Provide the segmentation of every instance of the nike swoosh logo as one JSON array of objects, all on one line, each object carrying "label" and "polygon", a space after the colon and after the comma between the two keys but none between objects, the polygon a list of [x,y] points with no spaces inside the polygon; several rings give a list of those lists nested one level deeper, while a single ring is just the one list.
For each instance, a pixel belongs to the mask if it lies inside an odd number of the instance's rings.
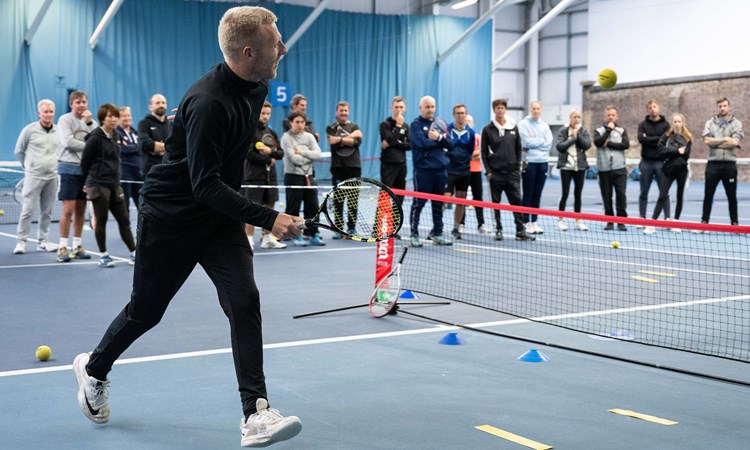
[{"label": "nike swoosh logo", "polygon": [[86,404],[89,411],[92,415],[98,415],[99,411],[92,408],[87,399],[86,400]]}]

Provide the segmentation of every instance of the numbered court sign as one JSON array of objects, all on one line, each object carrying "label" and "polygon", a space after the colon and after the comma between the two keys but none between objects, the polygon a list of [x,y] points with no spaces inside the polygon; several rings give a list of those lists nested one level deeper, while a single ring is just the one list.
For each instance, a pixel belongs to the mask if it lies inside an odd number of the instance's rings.
[{"label": "numbered court sign", "polygon": [[292,95],[290,93],[292,89],[291,87],[291,83],[285,82],[271,82],[269,95],[272,106],[279,106],[286,107],[290,106],[290,103]]}]

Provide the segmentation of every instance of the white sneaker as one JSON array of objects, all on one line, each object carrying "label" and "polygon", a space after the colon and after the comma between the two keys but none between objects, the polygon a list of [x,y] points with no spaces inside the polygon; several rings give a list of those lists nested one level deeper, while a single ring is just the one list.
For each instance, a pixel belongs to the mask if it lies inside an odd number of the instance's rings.
[{"label": "white sneaker", "polygon": [[301,431],[302,427],[300,420],[295,416],[283,417],[278,410],[268,408],[268,403],[266,399],[260,398],[256,400],[256,406],[257,412],[249,416],[247,419],[243,418],[240,426],[242,435],[241,444],[242,447],[264,447],[280,441],[288,440],[296,436]]},{"label": "white sneaker", "polygon": [[589,231],[589,229],[588,227],[584,222],[580,221],[576,221],[575,225],[575,229],[579,231]]},{"label": "white sneaker", "polygon": [[37,250],[41,252],[56,252],[58,248],[58,246],[53,244],[45,240],[39,241],[39,242],[37,246]]},{"label": "white sneaker", "polygon": [[657,232],[655,228],[656,227],[649,226],[647,226],[643,228],[643,234],[649,235],[654,234]]},{"label": "white sneaker", "polygon": [[75,357],[73,364],[73,368],[79,388],[78,395],[79,406],[86,417],[96,424],[104,424],[109,421],[110,411],[108,403],[108,388],[110,384],[110,380],[101,381],[89,376],[85,369],[90,357],[90,353],[82,353]]},{"label": "white sneaker", "polygon": [[558,221],[558,229],[561,231],[568,231],[569,229],[568,225],[562,219]]},{"label": "white sneaker", "polygon": [[538,222],[532,222],[535,232],[535,234],[543,234],[544,232],[544,231]]},{"label": "white sneaker", "polygon": [[[682,231],[682,229],[673,227],[668,229],[670,230],[668,231],[675,233],[681,233]],[[672,223],[673,222],[677,222],[679,221],[675,219],[671,219]],[[666,219],[669,220],[670,220],[670,219]]]},{"label": "white sneaker", "polygon": [[535,233],[534,230],[533,222],[529,222],[524,225],[524,228],[527,234],[533,234]]},{"label": "white sneaker", "polygon": [[459,224],[458,229],[459,233],[462,234],[464,233],[464,224]]},{"label": "white sneaker", "polygon": [[26,242],[22,242],[18,241],[14,249],[13,254],[19,255],[20,254],[25,254],[26,248]]},{"label": "white sneaker", "polygon": [[480,235],[482,235],[489,234],[489,233],[485,225],[483,224],[478,227],[478,231]]},{"label": "white sneaker", "polygon": [[267,234],[263,236],[261,243],[261,248],[274,249],[282,249],[287,247],[287,245],[277,241],[271,234]]}]

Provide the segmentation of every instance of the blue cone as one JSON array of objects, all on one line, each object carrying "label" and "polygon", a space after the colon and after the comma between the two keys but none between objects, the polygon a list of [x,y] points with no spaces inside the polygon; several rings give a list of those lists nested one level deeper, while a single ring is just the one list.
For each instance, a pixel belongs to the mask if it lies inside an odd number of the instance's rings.
[{"label": "blue cone", "polygon": [[399,297],[399,298],[404,299],[416,299],[420,298],[420,296],[410,290],[405,290]]},{"label": "blue cone", "polygon": [[466,343],[464,339],[457,334],[459,333],[454,332],[450,332],[442,338],[439,342],[439,344],[446,345],[463,345]]},{"label": "blue cone", "polygon": [[539,351],[535,349],[531,349],[522,355],[517,358],[517,360],[525,362],[546,362],[550,360],[546,355]]}]

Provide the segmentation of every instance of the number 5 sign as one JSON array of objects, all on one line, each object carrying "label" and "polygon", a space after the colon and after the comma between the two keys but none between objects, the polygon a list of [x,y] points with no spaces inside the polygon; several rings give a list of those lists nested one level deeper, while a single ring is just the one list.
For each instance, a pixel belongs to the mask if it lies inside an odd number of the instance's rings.
[{"label": "number 5 sign", "polygon": [[274,106],[282,106],[286,107],[290,105],[291,95],[290,96],[291,88],[291,84],[286,82],[271,82],[269,95],[271,104]]}]

